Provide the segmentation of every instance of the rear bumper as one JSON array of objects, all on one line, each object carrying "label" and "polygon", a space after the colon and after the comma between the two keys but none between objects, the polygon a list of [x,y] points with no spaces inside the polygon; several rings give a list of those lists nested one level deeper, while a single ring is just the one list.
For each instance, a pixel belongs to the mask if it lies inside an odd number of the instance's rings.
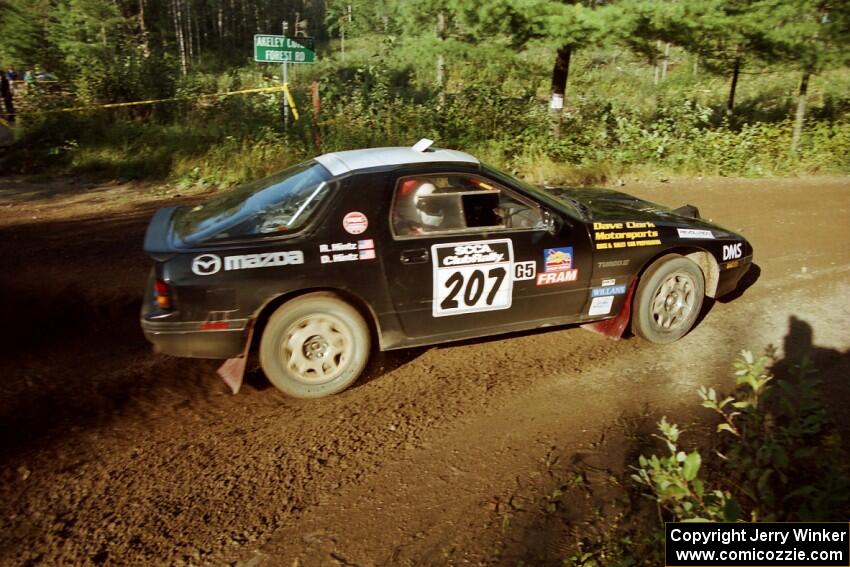
[{"label": "rear bumper", "polygon": [[143,316],[141,323],[142,329],[147,340],[153,344],[156,352],[173,356],[199,358],[225,359],[237,356],[243,352],[247,335],[247,320],[235,320],[216,322],[171,322],[146,320]]},{"label": "rear bumper", "polygon": [[720,271],[717,291],[714,298],[719,298],[736,290],[740,281],[752,266],[753,255],[744,258],[720,264]]}]

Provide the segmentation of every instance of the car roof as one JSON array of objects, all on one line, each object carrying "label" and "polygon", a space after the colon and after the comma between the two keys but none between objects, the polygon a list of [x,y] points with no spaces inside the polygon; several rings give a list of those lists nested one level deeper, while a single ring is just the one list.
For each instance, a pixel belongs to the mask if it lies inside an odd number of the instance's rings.
[{"label": "car roof", "polygon": [[359,170],[379,167],[442,162],[452,162],[474,164],[476,165],[480,163],[478,159],[471,155],[461,151],[445,149],[429,149],[425,151],[417,151],[410,147],[384,147],[334,152],[315,157],[316,161],[329,170],[332,175],[336,176]]}]

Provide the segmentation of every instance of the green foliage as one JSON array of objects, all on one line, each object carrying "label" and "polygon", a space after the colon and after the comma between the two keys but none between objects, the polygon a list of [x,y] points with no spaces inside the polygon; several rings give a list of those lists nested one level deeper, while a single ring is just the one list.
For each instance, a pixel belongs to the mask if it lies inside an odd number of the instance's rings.
[{"label": "green foliage", "polygon": [[818,381],[815,370],[807,359],[790,369],[790,377],[781,380],[774,377],[769,367],[775,362],[770,353],[759,357],[745,350],[735,364],[737,389],[733,395],[721,396],[712,388],[701,387],[699,391],[703,407],[710,409],[720,417],[716,442],[718,459],[706,472],[701,453],[695,450],[687,453],[679,449],[680,428],[663,418],[659,424],[660,438],[667,447],[669,457],[641,456],[632,478],[638,485],[647,490],[658,505],[660,518],[681,521],[803,521],[840,520],[850,502],[850,484],[847,457],[842,448],[841,441],[817,395]]}]

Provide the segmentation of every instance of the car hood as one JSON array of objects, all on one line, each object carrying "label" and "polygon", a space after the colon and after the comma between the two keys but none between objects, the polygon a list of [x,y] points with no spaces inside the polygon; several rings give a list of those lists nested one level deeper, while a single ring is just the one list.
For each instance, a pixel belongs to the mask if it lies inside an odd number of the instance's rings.
[{"label": "car hood", "polygon": [[602,189],[584,189],[560,187],[547,187],[545,190],[557,199],[577,204],[589,221],[649,221],[683,227],[704,228],[721,228],[702,219],[684,215],[665,206],[635,197],[618,191]]}]

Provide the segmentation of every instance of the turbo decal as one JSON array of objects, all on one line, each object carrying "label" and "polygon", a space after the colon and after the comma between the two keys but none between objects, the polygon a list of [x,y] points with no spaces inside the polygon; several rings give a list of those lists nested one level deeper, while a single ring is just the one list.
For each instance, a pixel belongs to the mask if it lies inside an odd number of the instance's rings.
[{"label": "turbo decal", "polygon": [[229,256],[222,258],[214,254],[204,254],[194,258],[191,267],[193,273],[201,276],[212,275],[219,272],[222,268],[226,271],[303,264],[305,259],[302,251],[289,251],[287,252],[276,252]]},{"label": "turbo decal", "polygon": [[601,261],[597,262],[597,267],[601,268],[624,267],[630,265],[630,259],[622,259],[618,260]]},{"label": "turbo decal", "polygon": [[370,260],[376,258],[374,239],[366,239],[355,242],[351,242],[324,244],[319,244],[320,259],[320,263],[324,264],[365,260]]},{"label": "turbo decal", "polygon": [[343,219],[342,224],[345,231],[353,235],[359,235],[366,231],[368,227],[368,221],[367,216],[360,212],[354,211],[346,214]]},{"label": "turbo decal", "polygon": [[514,270],[512,241],[508,239],[495,240],[457,243],[436,244],[431,247],[433,272],[432,316],[439,317],[511,308]]},{"label": "turbo decal", "polygon": [[614,295],[606,295],[608,296],[596,297],[591,301],[588,313],[589,316],[595,316],[609,314],[613,305]]},{"label": "turbo decal", "polygon": [[693,239],[714,239],[714,235],[710,230],[677,228],[677,233],[680,238]]},{"label": "turbo decal", "polygon": [[632,247],[654,246],[662,244],[654,222],[648,221],[629,221],[625,222],[593,222],[595,248],[599,250],[616,249]]}]

